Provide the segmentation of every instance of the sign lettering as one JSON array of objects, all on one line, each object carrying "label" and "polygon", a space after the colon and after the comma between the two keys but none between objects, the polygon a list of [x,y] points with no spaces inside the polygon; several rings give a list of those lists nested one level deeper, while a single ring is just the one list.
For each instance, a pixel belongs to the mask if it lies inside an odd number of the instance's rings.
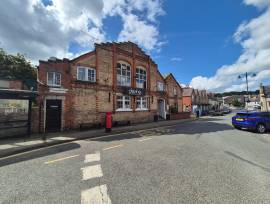
[{"label": "sign lettering", "polygon": [[145,93],[144,89],[132,88],[130,88],[126,90],[126,94],[134,96],[141,96],[145,95]]}]

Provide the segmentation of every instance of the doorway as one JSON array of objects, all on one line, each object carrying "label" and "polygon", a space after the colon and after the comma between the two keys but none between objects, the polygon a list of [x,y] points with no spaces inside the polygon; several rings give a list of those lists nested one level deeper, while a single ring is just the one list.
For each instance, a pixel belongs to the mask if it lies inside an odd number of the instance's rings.
[{"label": "doorway", "polygon": [[166,119],[166,115],[165,104],[165,100],[163,99],[158,99],[158,112],[159,118],[164,119]]},{"label": "doorway", "polygon": [[46,132],[53,132],[60,131],[61,129],[61,122],[62,104],[62,100],[46,100]]}]

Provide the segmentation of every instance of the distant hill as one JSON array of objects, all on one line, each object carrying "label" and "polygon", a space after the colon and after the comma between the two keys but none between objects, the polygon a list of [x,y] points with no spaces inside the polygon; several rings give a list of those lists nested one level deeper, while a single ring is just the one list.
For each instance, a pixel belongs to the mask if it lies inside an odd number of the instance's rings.
[{"label": "distant hill", "polygon": [[[245,91],[239,92],[233,91],[231,92],[217,93],[214,95],[217,97],[234,96],[232,95],[247,95],[247,92]],[[257,91],[249,91],[249,94],[252,95],[257,95],[259,94],[259,90],[255,90]]]}]

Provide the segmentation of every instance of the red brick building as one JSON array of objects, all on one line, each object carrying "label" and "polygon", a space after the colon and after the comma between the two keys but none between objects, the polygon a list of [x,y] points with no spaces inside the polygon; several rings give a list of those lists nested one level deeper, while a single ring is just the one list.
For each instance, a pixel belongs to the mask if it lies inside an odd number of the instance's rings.
[{"label": "red brick building", "polygon": [[66,59],[60,60],[53,57],[47,61],[40,61],[38,69],[38,75],[39,83],[38,87],[39,95],[38,102],[40,106],[40,132],[79,128],[79,127],[85,124],[103,125],[105,120],[105,112],[112,112],[114,121],[128,121],[133,123],[149,121],[153,121],[155,115],[165,119],[171,105],[177,105],[178,112],[182,112],[182,89],[171,73],[165,80],[160,73],[156,63],[135,44],[131,42],[125,42],[123,43],[108,43],[96,44],[94,50],[78,57],[72,60]]},{"label": "red brick building", "polygon": [[184,112],[191,112],[196,113],[198,110],[200,115],[206,114],[209,110],[209,99],[206,90],[201,90],[195,89],[188,87],[184,88],[183,89],[183,108]]},{"label": "red brick building", "polygon": [[183,88],[183,111],[186,112],[191,112],[193,111],[193,107],[196,102],[194,89],[192,88],[187,87]]},{"label": "red brick building", "polygon": [[165,78],[166,85],[167,89],[168,97],[168,104],[170,112],[175,113],[184,111],[183,110],[183,99],[182,101],[183,92],[182,88],[179,84],[175,78],[172,73],[169,73]]}]

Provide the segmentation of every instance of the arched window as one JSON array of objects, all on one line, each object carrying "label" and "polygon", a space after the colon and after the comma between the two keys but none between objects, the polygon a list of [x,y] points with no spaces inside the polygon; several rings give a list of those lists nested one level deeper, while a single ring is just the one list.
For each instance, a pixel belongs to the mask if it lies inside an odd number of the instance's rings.
[{"label": "arched window", "polygon": [[146,71],[145,69],[141,67],[137,67],[136,70],[136,87],[139,88],[146,88],[147,83],[146,79],[147,79],[146,75],[147,77]]},{"label": "arched window", "polygon": [[124,62],[118,62],[117,65],[117,85],[120,86],[130,86],[131,84],[131,69],[129,64]]}]

